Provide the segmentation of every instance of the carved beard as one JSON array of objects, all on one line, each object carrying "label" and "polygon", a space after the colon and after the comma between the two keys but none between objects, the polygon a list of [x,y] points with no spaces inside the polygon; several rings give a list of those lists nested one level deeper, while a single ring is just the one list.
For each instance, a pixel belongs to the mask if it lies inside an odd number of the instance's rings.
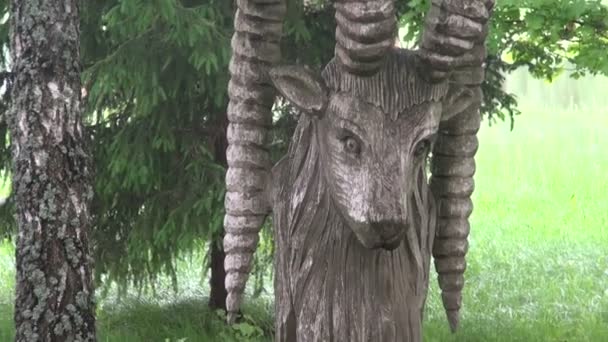
[{"label": "carved beard", "polygon": [[416,188],[408,206],[410,225],[405,241],[394,251],[372,250],[363,247],[346,224],[332,200],[321,171],[316,121],[303,114],[296,130],[288,155],[273,171],[277,183],[284,186],[275,190],[274,231],[277,249],[275,255],[276,341],[420,341],[422,313],[427,293],[430,258],[435,226],[435,211],[434,202],[428,189],[424,164],[416,173]]}]

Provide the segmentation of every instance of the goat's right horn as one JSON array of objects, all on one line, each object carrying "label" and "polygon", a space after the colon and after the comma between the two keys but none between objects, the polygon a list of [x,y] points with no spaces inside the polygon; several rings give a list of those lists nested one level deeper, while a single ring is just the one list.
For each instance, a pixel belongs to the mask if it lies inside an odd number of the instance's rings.
[{"label": "goat's right horn", "polygon": [[335,54],[338,62],[347,72],[358,75],[370,75],[375,73],[382,65],[389,50],[394,47],[397,29],[397,24],[394,0],[359,1],[351,0],[336,0],[336,21],[337,21]]},{"label": "goat's right horn", "polygon": [[494,0],[432,0],[432,4],[425,21],[425,26],[419,55],[426,67],[426,77],[433,82],[449,82],[451,91],[444,102],[442,119],[432,157],[430,186],[434,195],[438,201],[438,223],[433,249],[433,255],[439,283],[442,293],[442,300],[451,330],[456,331],[459,324],[459,312],[462,302],[462,290],[464,286],[464,274],[466,267],[466,255],[468,251],[469,219],[473,209],[471,197],[474,190],[475,156],[478,146],[477,133],[480,126],[480,108],[482,101],[481,85],[484,80],[484,63],[486,56],[485,42],[488,22],[494,4]]}]

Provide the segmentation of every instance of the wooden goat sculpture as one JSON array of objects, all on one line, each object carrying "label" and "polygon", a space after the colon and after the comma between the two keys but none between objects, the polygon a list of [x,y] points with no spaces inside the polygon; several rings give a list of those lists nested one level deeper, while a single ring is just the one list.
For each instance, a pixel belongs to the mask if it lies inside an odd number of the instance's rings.
[{"label": "wooden goat sculpture", "polygon": [[[275,253],[276,341],[420,341],[422,313],[428,287],[430,259],[433,254],[444,304],[452,330],[457,328],[466,255],[477,143],[476,134],[479,127],[485,39],[493,0],[432,0],[419,51],[394,49],[396,26],[394,0],[336,0],[336,55],[320,76],[303,66],[275,66],[280,60],[279,44],[286,0],[238,0],[229,89],[228,165],[224,248],[227,254],[226,261],[229,321],[236,318],[263,220],[272,210],[274,218]],[[271,112],[276,90],[302,112],[288,153],[272,170],[266,145],[272,116]],[[426,160],[432,150],[431,181],[427,183]]]}]

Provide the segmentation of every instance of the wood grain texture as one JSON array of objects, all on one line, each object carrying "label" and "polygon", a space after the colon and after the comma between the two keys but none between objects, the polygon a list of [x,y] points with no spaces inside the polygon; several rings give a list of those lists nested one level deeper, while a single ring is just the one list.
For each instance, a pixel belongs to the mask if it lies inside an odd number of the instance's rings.
[{"label": "wood grain texture", "polygon": [[[278,190],[274,219],[275,225],[275,239],[277,246],[275,264],[276,271],[275,288],[276,341],[420,341],[422,314],[428,283],[428,268],[433,235],[430,219],[434,216],[431,198],[427,193],[423,167],[417,170],[420,183],[417,195],[411,194],[409,202],[421,207],[412,208],[408,227],[408,243],[400,243],[395,250],[369,249],[363,246],[351,229],[346,225],[322,175],[319,146],[314,143],[318,137],[318,122],[302,116],[294,149],[276,170],[278,179],[282,185],[295,184]],[[293,203],[296,198],[306,198],[300,203]],[[307,145],[302,142],[309,139],[313,144]],[[423,216],[418,210],[429,210]],[[419,204],[415,200],[416,196],[421,198]]]},{"label": "wood grain texture", "polygon": [[270,211],[266,191],[271,163],[267,147],[268,129],[272,121],[271,109],[275,99],[275,89],[271,85],[268,68],[280,60],[280,41],[286,8],[285,0],[237,0],[238,7],[235,17],[235,31],[232,41],[233,55],[229,66],[231,78],[228,91],[230,100],[227,113],[229,121],[227,158],[228,166],[226,185],[227,191],[225,201],[226,214],[224,222],[225,235],[224,241],[227,299],[226,305],[228,313],[229,321],[234,321],[239,310],[245,285],[252,266],[253,255],[258,242],[258,234],[266,216]]},{"label": "wood grain texture", "polygon": [[[374,77],[363,77],[340,71],[337,61],[332,61],[325,69],[323,80],[330,92],[325,115],[302,115],[287,156],[273,169],[274,188],[273,203],[276,251],[275,256],[275,300],[277,341],[420,341],[422,314],[428,286],[431,251],[435,234],[436,211],[425,173],[431,137],[437,132],[441,117],[441,99],[447,89],[444,85],[432,85],[416,78],[415,56],[406,51],[394,50],[383,67]],[[284,92],[293,103],[306,103],[296,98],[298,94]],[[356,139],[360,148],[350,149],[348,139]],[[382,94],[382,89],[391,89],[388,94]],[[305,89],[323,89],[324,85]],[[295,71],[289,79],[298,78]],[[299,108],[309,113],[309,108]]]},{"label": "wood grain texture", "polygon": [[484,79],[484,70],[483,65],[486,55],[484,43],[488,30],[488,23],[494,4],[494,0],[433,0],[425,22],[425,30],[422,37],[421,47],[417,52],[424,67],[426,78],[431,83],[449,80],[450,88],[447,95],[443,100],[443,121],[439,129],[437,140],[433,150],[431,188],[438,202],[438,217],[437,238],[433,247],[433,254],[440,287],[442,291],[442,300],[451,330],[455,331],[459,324],[459,311],[462,304],[462,292],[468,247],[468,236],[470,229],[468,219],[474,209],[471,197],[474,187],[475,162],[474,157],[478,147],[478,143],[476,135],[480,125],[480,107],[483,95],[480,86]]},{"label": "wood grain texture", "polygon": [[484,42],[487,35],[488,23],[494,4],[494,0],[433,0],[429,11],[425,19],[425,27],[422,37],[421,46],[417,53],[426,68],[425,77],[432,82],[440,82],[451,77],[454,70],[471,63],[476,64],[480,56],[478,50],[473,50],[475,43]]},{"label": "wood grain texture", "polygon": [[394,0],[359,1],[345,0],[335,0],[337,26],[336,31],[336,44],[335,53],[338,62],[344,69],[353,74],[360,75],[372,75],[380,69],[388,52],[394,47],[397,30],[397,23],[395,11]]},{"label": "wood grain texture", "polygon": [[[462,305],[462,290],[464,286],[464,273],[466,269],[466,255],[468,251],[468,236],[471,228],[468,221],[473,209],[471,197],[474,190],[475,158],[478,147],[477,133],[481,122],[480,108],[483,94],[480,86],[484,78],[483,64],[485,53],[484,43],[477,43],[471,52],[479,58],[471,58],[459,68],[454,70],[451,76],[451,93],[458,95],[444,99],[444,108],[443,121],[439,129],[438,139],[433,149],[431,187],[438,202],[438,218],[437,237],[432,250],[439,283],[442,293],[442,300],[451,330],[455,331],[459,324],[459,311]],[[477,75],[476,77],[462,77],[462,74]]]},{"label": "wood grain texture", "polygon": [[[485,51],[483,47],[493,0],[434,0],[426,19],[421,48],[414,52],[393,48],[396,27],[394,1],[336,0],[336,55],[320,76],[305,67],[279,67],[267,70],[278,58],[279,21],[278,0],[241,0],[236,18],[230,81],[229,136],[225,237],[229,315],[234,318],[250,267],[259,229],[271,205],[274,214],[276,341],[420,341],[422,316],[428,285],[431,254],[435,255],[444,305],[452,328],[457,328],[461,297],[471,210],[479,112]],[[273,169],[271,179],[267,173],[268,155],[264,147],[275,89],[302,112],[288,155]],[[432,188],[427,184],[426,161],[432,148]],[[271,202],[266,201],[265,185],[269,185]]]}]

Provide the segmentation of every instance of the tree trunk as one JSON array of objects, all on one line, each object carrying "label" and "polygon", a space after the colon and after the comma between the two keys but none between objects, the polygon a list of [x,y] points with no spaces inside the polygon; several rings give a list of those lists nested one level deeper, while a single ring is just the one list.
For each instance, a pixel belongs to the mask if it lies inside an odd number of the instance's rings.
[{"label": "tree trunk", "polygon": [[13,147],[13,180],[16,204],[16,216],[19,228],[16,256],[16,298],[15,307],[16,341],[95,341],[94,292],[92,281],[92,261],[89,249],[88,234],[91,226],[90,205],[92,195],[90,159],[85,144],[86,137],[81,119],[81,94],[79,52],[79,9],[77,0],[65,0],[31,1],[13,0],[11,10],[11,53],[15,78],[12,93],[12,107],[8,117]]},{"label": "tree trunk", "polygon": [[211,256],[211,267],[210,288],[209,307],[213,309],[219,309],[226,310],[226,302],[227,292],[225,288],[225,280],[226,274],[224,266],[225,253],[221,245],[221,241],[223,240],[223,233],[210,242]]},{"label": "tree trunk", "polygon": [[[222,244],[224,235],[223,232],[214,236],[209,246],[210,250],[210,267],[211,269],[209,307],[213,309],[219,309],[226,310],[226,305],[227,291],[225,285],[226,272],[224,267],[225,255]],[[227,164],[226,149],[228,145],[227,136],[227,127],[228,123],[226,115],[224,113],[219,124],[220,128],[217,135],[214,140],[214,156],[215,162],[227,169]]]}]

